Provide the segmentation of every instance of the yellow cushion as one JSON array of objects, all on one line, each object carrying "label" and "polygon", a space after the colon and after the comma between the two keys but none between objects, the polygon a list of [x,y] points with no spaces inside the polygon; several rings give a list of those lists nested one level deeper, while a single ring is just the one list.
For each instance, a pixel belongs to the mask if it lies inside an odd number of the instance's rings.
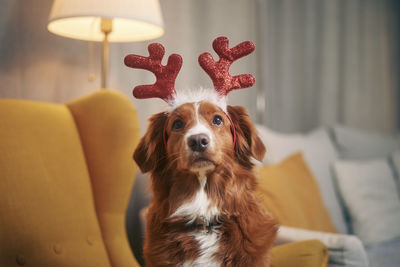
[{"label": "yellow cushion", "polygon": [[0,101],[0,266],[14,266],[24,263],[28,266],[111,266],[103,241],[94,205],[90,180],[80,139],[74,120],[68,108],[64,105],[47,104],[20,100],[4,100]]},{"label": "yellow cushion", "polygon": [[262,167],[258,169],[259,183],[258,191],[267,210],[277,219],[280,224],[288,226],[312,230],[336,233],[337,232],[330,217],[330,215],[323,203],[318,186],[311,172],[303,158],[301,153],[297,153],[282,161],[280,164]]},{"label": "yellow cushion", "polygon": [[328,262],[328,253],[327,249],[324,244],[320,241],[316,240],[309,240],[303,241],[290,243],[274,247],[272,250],[271,266],[274,267],[323,267],[327,266]]},{"label": "yellow cushion", "polygon": [[128,243],[125,225],[125,215],[137,168],[132,157],[140,135],[137,113],[129,99],[120,93],[110,90],[102,90],[67,104],[73,115],[80,134],[92,183],[96,209],[105,244],[109,255],[112,266],[139,266],[134,257]]}]

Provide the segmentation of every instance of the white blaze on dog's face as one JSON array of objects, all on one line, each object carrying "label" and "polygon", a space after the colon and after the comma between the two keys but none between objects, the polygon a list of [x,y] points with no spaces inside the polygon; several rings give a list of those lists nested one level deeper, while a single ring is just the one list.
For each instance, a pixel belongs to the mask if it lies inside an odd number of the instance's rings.
[{"label": "white blaze on dog's face", "polygon": [[223,159],[224,153],[233,153],[233,137],[231,131],[231,123],[224,111],[218,106],[210,102],[204,101],[184,104],[170,112],[166,128],[166,133],[168,138],[167,147],[167,152],[168,156],[177,161],[177,169],[184,169],[196,172],[211,170],[217,165],[222,163]]}]

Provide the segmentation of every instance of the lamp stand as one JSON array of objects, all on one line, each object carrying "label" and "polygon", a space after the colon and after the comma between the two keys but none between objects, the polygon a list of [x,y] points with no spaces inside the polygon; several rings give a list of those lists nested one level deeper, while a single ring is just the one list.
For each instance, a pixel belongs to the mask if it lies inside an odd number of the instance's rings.
[{"label": "lamp stand", "polygon": [[108,36],[112,31],[112,19],[106,18],[101,18],[101,31],[103,32],[104,36],[102,50],[102,60],[101,81],[101,87],[102,89],[106,89],[108,84],[108,75],[109,55],[109,45]]}]

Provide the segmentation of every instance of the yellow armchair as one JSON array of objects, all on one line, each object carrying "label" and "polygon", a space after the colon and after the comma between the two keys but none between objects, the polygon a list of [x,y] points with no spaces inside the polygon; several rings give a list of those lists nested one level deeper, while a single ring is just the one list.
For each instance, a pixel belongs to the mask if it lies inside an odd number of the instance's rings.
[{"label": "yellow armchair", "polygon": [[114,91],[100,91],[67,104],[52,104],[21,100],[0,99],[0,266],[78,266],[139,266],[130,250],[125,231],[125,214],[136,171],[132,155],[139,138],[139,126],[136,112],[129,100],[121,94]]}]

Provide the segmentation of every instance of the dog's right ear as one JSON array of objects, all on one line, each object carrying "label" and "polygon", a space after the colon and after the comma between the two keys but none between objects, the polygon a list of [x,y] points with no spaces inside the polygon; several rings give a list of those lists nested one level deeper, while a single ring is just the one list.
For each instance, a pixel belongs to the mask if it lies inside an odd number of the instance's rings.
[{"label": "dog's right ear", "polygon": [[153,115],[149,120],[149,125],[147,131],[140,141],[134,153],[134,159],[142,172],[145,173],[157,169],[157,167],[163,166],[163,163],[166,159],[166,149],[163,142],[163,129],[167,119],[167,113],[163,112]]}]

